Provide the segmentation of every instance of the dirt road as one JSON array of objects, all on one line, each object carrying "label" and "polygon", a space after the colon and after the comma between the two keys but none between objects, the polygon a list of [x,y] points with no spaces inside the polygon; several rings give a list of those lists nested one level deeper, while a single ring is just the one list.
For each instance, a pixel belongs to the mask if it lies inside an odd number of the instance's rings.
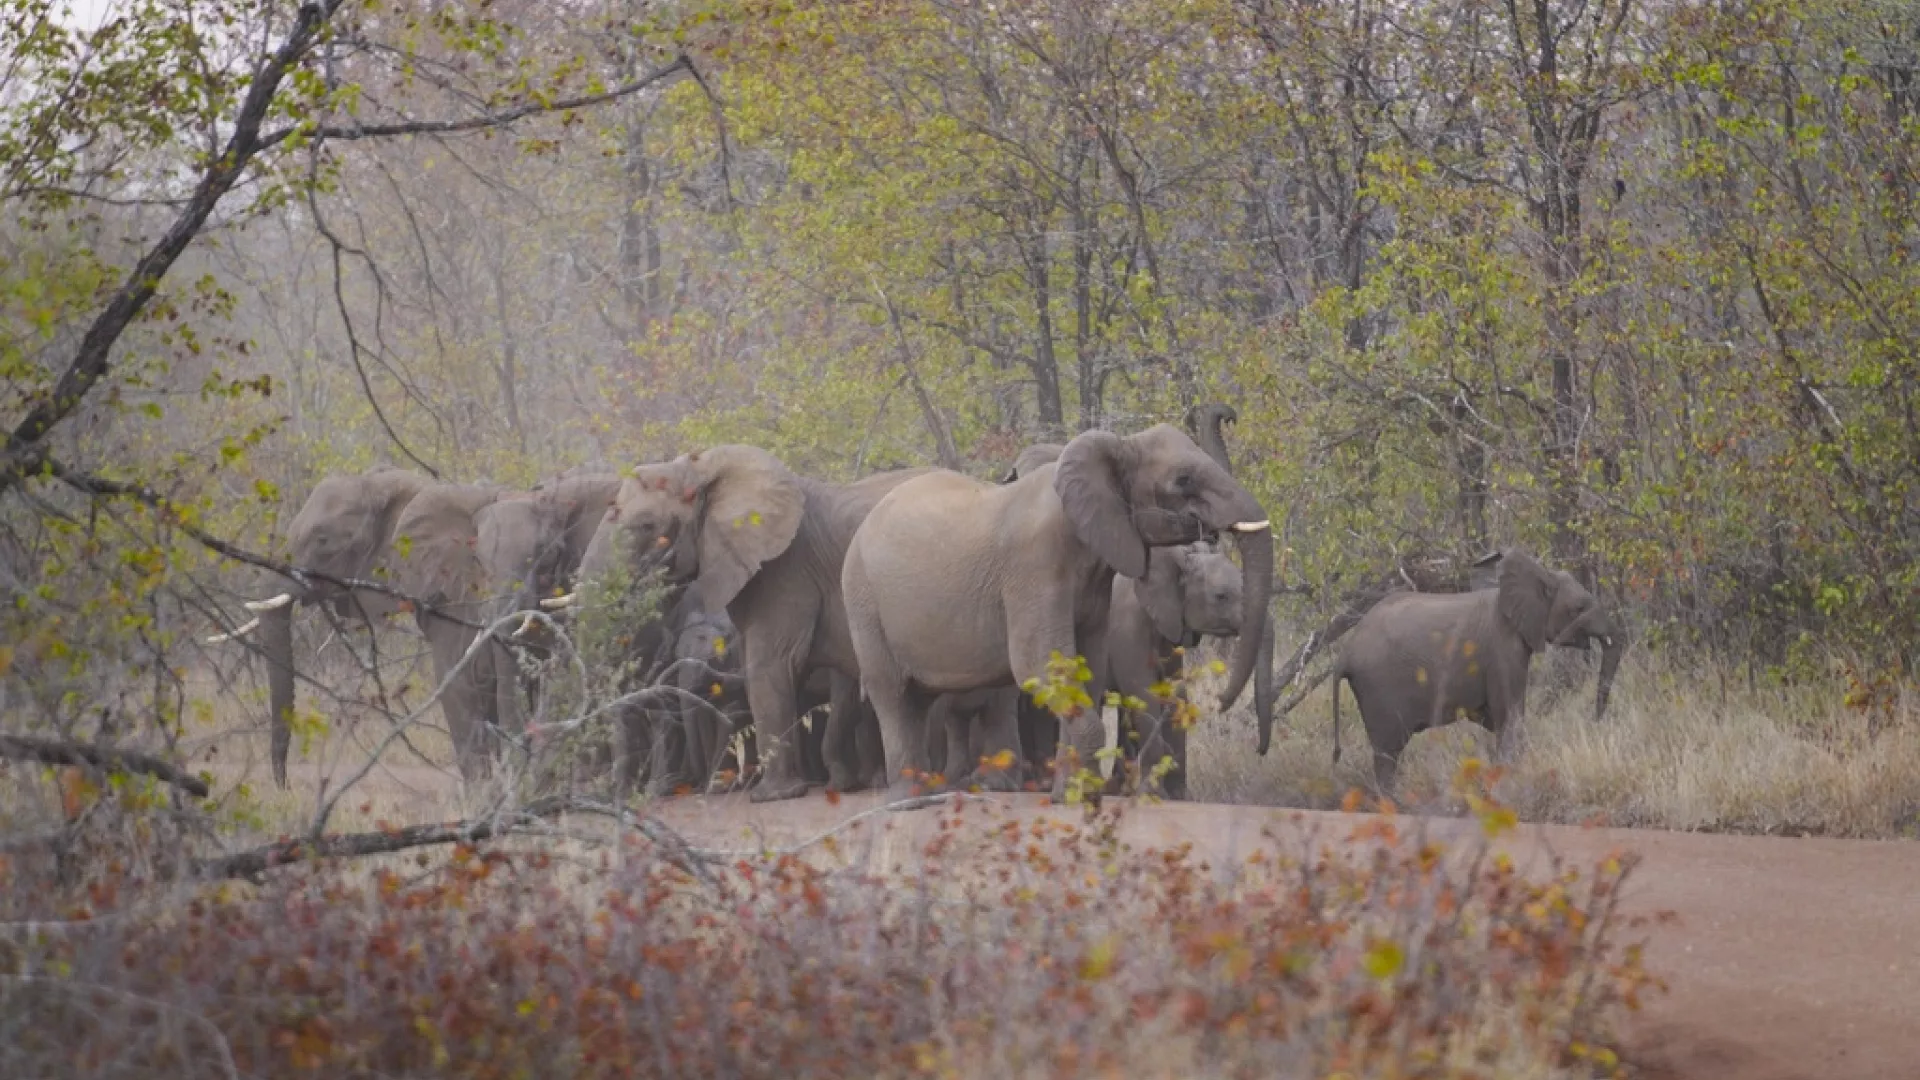
[{"label": "dirt road", "polygon": [[[1501,841],[1522,869],[1553,850],[1588,865],[1616,847],[1638,852],[1644,860],[1627,884],[1625,908],[1634,912],[1673,911],[1679,921],[1650,930],[1648,965],[1670,982],[1671,992],[1629,1022],[1625,1057],[1645,1077],[1669,1080],[1920,1080],[1920,843],[1765,838],[1525,825]],[[1184,804],[1128,808],[1122,835],[1136,845],[1193,842],[1197,853],[1221,859],[1251,853],[1270,822],[1281,835],[1340,835],[1357,820],[1350,815]],[[871,796],[850,796],[833,805],[817,794],[795,802],[755,806],[738,796],[672,800],[661,809],[665,820],[704,843],[736,847],[754,830],[767,844],[787,844],[821,832],[876,804]],[[883,850],[900,851],[927,835],[935,816],[922,812],[876,814],[854,825],[842,839],[890,825]],[[1058,813],[1037,796],[995,797],[1022,815]],[[1433,822],[1441,833],[1474,828],[1466,821]]]}]

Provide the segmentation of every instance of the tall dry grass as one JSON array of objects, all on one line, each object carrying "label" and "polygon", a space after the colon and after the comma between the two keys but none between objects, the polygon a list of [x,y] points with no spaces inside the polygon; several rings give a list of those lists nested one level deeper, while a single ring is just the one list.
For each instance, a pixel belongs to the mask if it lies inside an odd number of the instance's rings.
[{"label": "tall dry grass", "polygon": [[[1890,838],[1920,836],[1920,712],[1911,696],[1876,714],[1846,704],[1846,688],[1836,682],[1793,686],[1751,684],[1745,675],[1685,665],[1636,649],[1624,661],[1606,718],[1594,722],[1592,669],[1536,657],[1523,747],[1496,789],[1527,821],[1576,823],[1602,817],[1613,825],[1688,830]],[[1352,787],[1368,788],[1370,749],[1350,688],[1341,686],[1343,759],[1333,764],[1329,687],[1323,684],[1277,725],[1270,755],[1257,757],[1250,705],[1244,702],[1228,715],[1206,715],[1190,744],[1192,796],[1204,801],[1330,808]],[[1459,814],[1465,807],[1448,794],[1448,780],[1466,755],[1492,759],[1494,739],[1475,724],[1459,723],[1417,735],[1405,754],[1392,796],[1406,810]],[[1218,691],[1211,675],[1194,680],[1202,700]]]}]

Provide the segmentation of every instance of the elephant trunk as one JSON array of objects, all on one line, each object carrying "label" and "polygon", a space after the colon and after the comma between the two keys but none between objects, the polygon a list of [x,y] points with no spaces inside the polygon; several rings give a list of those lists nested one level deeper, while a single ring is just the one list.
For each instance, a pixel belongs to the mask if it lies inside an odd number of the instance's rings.
[{"label": "elephant trunk", "polygon": [[1259,648],[1254,671],[1255,705],[1258,729],[1258,753],[1264,757],[1270,748],[1275,700],[1273,661],[1273,648],[1274,636],[1271,613],[1267,612],[1262,620],[1258,634]]},{"label": "elephant trunk", "polygon": [[[1243,585],[1241,626],[1254,630],[1239,636],[1227,688],[1223,693],[1221,709],[1229,709],[1240,694],[1259,663],[1266,634],[1263,630],[1267,623],[1274,564],[1274,540],[1269,522],[1256,516],[1260,510],[1250,494],[1245,501],[1252,513],[1242,513],[1231,527],[1236,534],[1242,558]],[[1257,722],[1263,727],[1271,725],[1273,701],[1260,702],[1256,691]]]},{"label": "elephant trunk", "polygon": [[282,790],[288,786],[287,767],[291,738],[290,722],[295,700],[295,688],[292,652],[292,617],[295,604],[284,604],[260,613],[259,631],[268,666],[270,722],[270,761],[274,782]]},{"label": "elephant trunk", "polygon": [[1596,722],[1603,717],[1609,703],[1613,683],[1626,647],[1625,637],[1616,626],[1609,626],[1607,635],[1601,638],[1602,652],[1596,692],[1596,700],[1594,718]]},{"label": "elephant trunk", "polygon": [[1231,406],[1223,404],[1208,404],[1194,407],[1188,414],[1188,421],[1201,448],[1218,464],[1232,476],[1233,470],[1231,460],[1226,447],[1222,428],[1224,423],[1237,423],[1237,412]]}]

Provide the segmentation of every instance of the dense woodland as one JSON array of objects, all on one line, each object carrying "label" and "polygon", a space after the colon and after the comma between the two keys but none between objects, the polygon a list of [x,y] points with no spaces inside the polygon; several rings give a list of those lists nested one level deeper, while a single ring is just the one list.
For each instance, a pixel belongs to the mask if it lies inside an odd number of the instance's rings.
[{"label": "dense woodland", "polygon": [[[577,465],[612,470],[732,442],[765,448],[802,475],[838,482],[913,463],[998,478],[1024,447],[1100,427],[1130,434],[1224,401],[1233,464],[1278,535],[1275,656],[1297,702],[1311,686],[1305,654],[1384,583],[1459,590],[1485,551],[1516,544],[1585,579],[1629,627],[1631,669],[1611,714],[1541,701],[1517,766],[1491,769],[1437,731],[1410,758],[1403,806],[1476,816],[1488,839],[1526,819],[1891,837],[1920,828],[1920,749],[1911,720],[1920,628],[1920,5],[1885,0],[0,0],[0,1075],[902,1076],[1273,1075],[1622,1077],[1611,1025],[1660,989],[1617,906],[1628,855],[1517,870],[1454,832],[1353,815],[1356,862],[1302,838],[1292,851],[1135,850],[1120,843],[1121,799],[1059,811],[950,794],[912,842],[838,846],[867,812],[794,846],[700,847],[662,822],[710,802],[584,796],[537,724],[515,746],[554,771],[464,785],[433,741],[419,636],[304,624],[295,786],[269,792],[259,769],[267,700],[257,646],[207,643],[287,581],[287,523],[321,478],[387,463],[445,479],[527,487]],[[1361,809],[1352,762],[1331,768],[1319,703],[1257,758],[1244,719],[1207,710],[1193,742],[1197,799]],[[585,620],[542,684],[570,709],[614,692]],[[797,829],[840,798],[778,804]]]},{"label": "dense woodland", "polygon": [[1031,442],[1099,426],[1133,431],[1209,399],[1233,403],[1240,466],[1283,530],[1281,619],[1313,626],[1361,584],[1395,572],[1442,583],[1488,546],[1518,542],[1593,580],[1651,647],[1771,679],[1846,674],[1858,695],[1890,694],[1912,672],[1920,525],[1914,244],[1920,171],[1920,17],[1905,3],[1820,0],[1342,3],[1307,0],[897,0],[455,4],[142,0],[74,10],[47,0],[8,0],[0,27],[0,421],[0,586],[9,597],[0,699],[13,724],[85,729],[113,713],[179,715],[195,637],[269,572],[251,566],[319,476],[387,461],[454,478],[526,483],[574,464],[641,462],[724,441],[760,444],[809,475],[841,480],[897,463],[936,463],[986,476]]}]

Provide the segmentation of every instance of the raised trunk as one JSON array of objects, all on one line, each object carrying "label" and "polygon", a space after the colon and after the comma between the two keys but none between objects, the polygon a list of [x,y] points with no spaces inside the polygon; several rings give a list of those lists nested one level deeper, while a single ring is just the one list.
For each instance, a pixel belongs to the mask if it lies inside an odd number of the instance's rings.
[{"label": "raised trunk", "polygon": [[270,697],[270,759],[273,777],[277,786],[284,789],[288,786],[287,767],[291,737],[290,720],[295,701],[294,672],[292,657],[292,615],[297,604],[289,603],[260,614],[259,634],[267,660]]},{"label": "raised trunk", "polygon": [[1188,414],[1188,422],[1196,441],[1207,454],[1231,475],[1234,469],[1224,440],[1223,427],[1224,423],[1237,423],[1237,412],[1229,405],[1215,403],[1195,406]]}]

